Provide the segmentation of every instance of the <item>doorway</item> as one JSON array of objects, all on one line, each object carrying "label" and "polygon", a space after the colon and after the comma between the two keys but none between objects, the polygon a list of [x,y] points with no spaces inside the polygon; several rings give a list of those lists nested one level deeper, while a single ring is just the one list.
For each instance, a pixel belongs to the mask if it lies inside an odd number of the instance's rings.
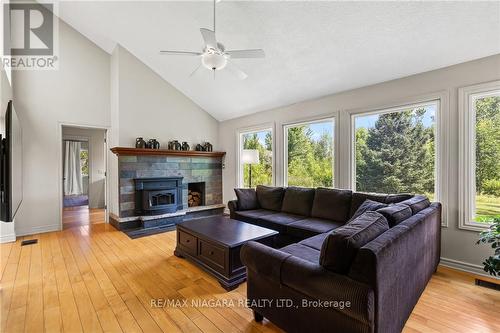
[{"label": "doorway", "polygon": [[102,129],[62,126],[62,229],[89,225],[105,222],[106,196],[106,130]]}]

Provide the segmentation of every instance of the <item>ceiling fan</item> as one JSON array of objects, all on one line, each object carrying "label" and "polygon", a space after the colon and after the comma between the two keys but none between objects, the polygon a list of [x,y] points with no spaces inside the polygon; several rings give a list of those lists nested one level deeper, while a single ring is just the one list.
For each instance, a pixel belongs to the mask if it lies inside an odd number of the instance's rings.
[{"label": "ceiling fan", "polygon": [[261,58],[265,57],[265,52],[261,49],[233,50],[226,50],[223,44],[217,42],[215,31],[216,25],[216,3],[221,0],[214,0],[213,5],[214,26],[212,30],[204,28],[200,28],[201,34],[205,43],[205,45],[202,52],[179,51],[163,50],[159,54],[168,55],[195,56],[201,57],[201,64],[189,75],[191,76],[199,70],[202,65],[213,72],[215,78],[215,71],[227,68],[235,74],[241,80],[247,78],[247,74],[234,65],[230,60],[237,58]]}]

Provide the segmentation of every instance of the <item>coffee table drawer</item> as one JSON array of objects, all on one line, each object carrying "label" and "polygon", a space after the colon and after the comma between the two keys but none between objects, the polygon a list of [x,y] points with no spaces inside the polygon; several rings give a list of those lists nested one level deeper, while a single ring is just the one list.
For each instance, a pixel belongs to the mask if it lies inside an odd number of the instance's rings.
[{"label": "coffee table drawer", "polygon": [[226,266],[225,259],[225,249],[216,245],[210,243],[199,239],[199,258],[204,262],[213,268],[220,271],[224,271]]},{"label": "coffee table drawer", "polygon": [[178,230],[178,244],[182,246],[184,250],[193,255],[196,255],[197,251],[197,238],[194,236],[181,230]]}]

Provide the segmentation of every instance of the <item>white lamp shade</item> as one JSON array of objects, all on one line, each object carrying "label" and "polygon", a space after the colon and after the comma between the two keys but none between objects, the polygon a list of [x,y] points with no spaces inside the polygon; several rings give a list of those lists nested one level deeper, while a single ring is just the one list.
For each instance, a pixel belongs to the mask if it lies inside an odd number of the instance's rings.
[{"label": "white lamp shade", "polygon": [[259,151],[257,150],[249,149],[245,149],[242,151],[241,162],[243,164],[257,164],[260,162],[259,157]]}]

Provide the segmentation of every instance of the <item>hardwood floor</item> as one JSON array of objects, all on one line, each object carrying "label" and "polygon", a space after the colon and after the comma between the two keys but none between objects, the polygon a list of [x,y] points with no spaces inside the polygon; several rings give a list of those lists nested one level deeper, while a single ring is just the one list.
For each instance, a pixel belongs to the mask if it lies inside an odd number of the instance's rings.
[{"label": "hardwood floor", "polygon": [[[246,283],[229,293],[220,287],[216,280],[190,263],[173,255],[175,243],[175,231],[132,240],[109,225],[97,223],[69,228],[63,231],[23,237],[14,243],[1,244],[1,285],[0,332],[7,332],[123,332],[280,332],[278,328],[266,320],[261,324],[254,322],[251,311],[241,306],[199,307],[151,306],[152,299],[188,300],[223,301],[236,303],[245,301]],[[404,332],[500,332],[500,292],[475,286],[471,276],[441,267],[429,284],[407,323]],[[38,238],[38,244],[20,247],[20,240]]]},{"label": "hardwood floor", "polygon": [[65,229],[77,226],[83,226],[91,224],[100,223],[104,221],[105,215],[104,217],[105,211],[104,209],[91,209],[87,206],[78,206],[74,207],[67,207],[63,208],[63,228]]}]

